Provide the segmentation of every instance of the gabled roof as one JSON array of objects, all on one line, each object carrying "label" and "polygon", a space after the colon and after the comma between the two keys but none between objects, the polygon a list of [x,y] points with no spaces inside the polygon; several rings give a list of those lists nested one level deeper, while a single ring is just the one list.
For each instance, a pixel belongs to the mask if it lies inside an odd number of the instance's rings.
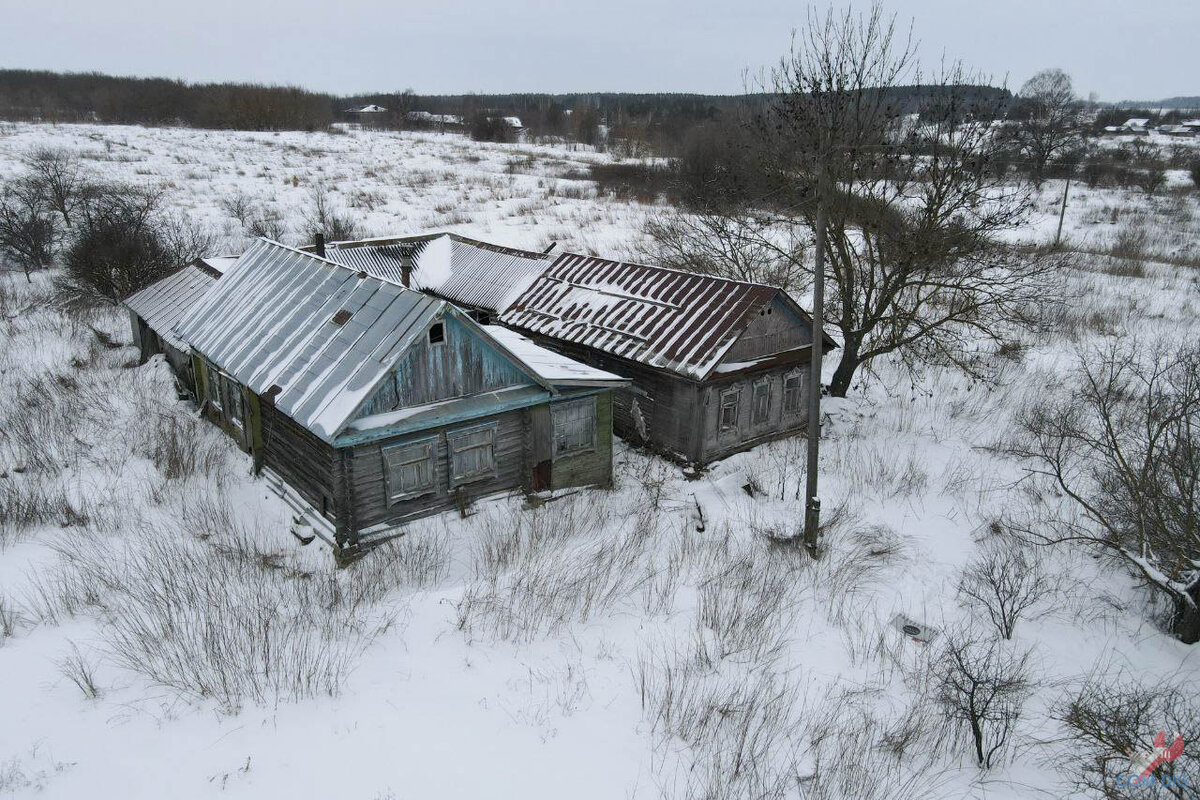
[{"label": "gabled roof", "polygon": [[247,251],[175,327],[178,336],[228,374],[325,441],[332,441],[361,403],[372,393],[406,348],[446,306],[445,302],[395,285],[320,258],[264,239]]},{"label": "gabled roof", "polygon": [[124,301],[125,305],[146,322],[148,326],[169,344],[180,350],[186,350],[188,345],[175,334],[174,327],[187,313],[197,305],[217,281],[217,275],[195,262],[181,268],[164,278],[132,295]]},{"label": "gabled roof", "polygon": [[545,381],[556,388],[577,387],[623,387],[631,383],[628,379],[584,364],[537,345],[528,338],[513,330],[497,325],[482,326],[484,331],[503,346],[504,351],[519,361]]},{"label": "gabled roof", "polygon": [[430,291],[461,306],[486,309],[498,314],[505,309],[532,284],[551,262],[551,257],[546,254],[493,245],[451,233],[437,233],[428,235],[331,243],[326,246],[326,258],[402,286],[402,263],[406,251],[413,260],[410,288]]},{"label": "gabled roof", "polygon": [[537,334],[591,347],[654,367],[670,370],[700,381],[709,375],[748,323],[750,316],[781,295],[805,322],[810,318],[782,291],[768,286],[563,252],[502,316],[499,321]]}]

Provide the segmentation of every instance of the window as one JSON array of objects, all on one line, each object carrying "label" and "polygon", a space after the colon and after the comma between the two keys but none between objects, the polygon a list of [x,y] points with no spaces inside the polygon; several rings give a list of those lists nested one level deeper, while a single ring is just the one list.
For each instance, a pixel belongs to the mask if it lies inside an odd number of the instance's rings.
[{"label": "window", "polygon": [[766,423],[769,419],[770,409],[770,401],[771,389],[769,381],[764,380],[753,384],[752,405],[752,423],[757,425]]},{"label": "window", "polygon": [[244,410],[244,403],[240,385],[229,379],[223,378],[222,382],[226,393],[226,408],[230,422],[239,429],[243,428]]},{"label": "window", "polygon": [[430,326],[428,336],[429,342],[432,344],[440,343],[444,341],[444,323],[438,322]]},{"label": "window", "polygon": [[551,409],[553,428],[553,456],[558,457],[593,450],[595,445],[596,419],[596,406],[594,396],[589,398],[554,404]]},{"label": "window", "polygon": [[434,489],[436,438],[383,447],[383,454],[388,497],[389,503],[394,503],[404,499],[419,496],[430,492]]},{"label": "window", "polygon": [[221,387],[222,378],[215,368],[210,364],[206,364],[207,389],[209,404],[218,411],[222,410]]},{"label": "window", "polygon": [[740,397],[740,392],[737,390],[722,392],[720,399],[719,426],[721,431],[736,430],[738,421],[738,409]]},{"label": "window", "polygon": [[450,452],[451,471],[450,480],[452,487],[490,477],[495,476],[494,425],[458,431],[447,435]]},{"label": "window", "polygon": [[790,413],[797,413],[801,410],[802,396],[802,375],[797,374],[785,377],[784,386],[784,411]]}]

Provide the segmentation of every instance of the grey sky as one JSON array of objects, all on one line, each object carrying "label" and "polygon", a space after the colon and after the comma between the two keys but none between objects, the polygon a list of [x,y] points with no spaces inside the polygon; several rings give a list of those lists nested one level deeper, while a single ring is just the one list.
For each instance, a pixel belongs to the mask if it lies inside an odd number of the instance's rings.
[{"label": "grey sky", "polygon": [[[741,91],[743,73],[772,63],[787,49],[791,28],[804,23],[805,4],[775,0],[587,0],[448,0],[428,2],[359,0],[0,0],[0,66],[179,77],[194,81],[233,80],[293,84],[340,93],[411,88],[420,93],[536,91],[687,91],[727,93]],[[1103,100],[1146,99],[1200,93],[1196,38],[1200,30],[1200,0],[891,0],[886,9],[914,21],[923,59],[957,58],[1015,89],[1041,67],[1058,66],[1070,72],[1081,95],[1095,90]]]}]

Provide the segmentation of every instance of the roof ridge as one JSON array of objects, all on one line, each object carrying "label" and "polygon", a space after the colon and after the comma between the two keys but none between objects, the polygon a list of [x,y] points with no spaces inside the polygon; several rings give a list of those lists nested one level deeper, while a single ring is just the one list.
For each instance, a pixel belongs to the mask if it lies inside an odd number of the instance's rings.
[{"label": "roof ridge", "polygon": [[658,270],[683,275],[694,278],[707,279],[780,292],[785,291],[781,288],[768,284],[685,270],[677,268],[598,256],[594,256],[563,250],[554,261],[557,261],[566,256],[573,256],[608,262],[612,264]]},{"label": "roof ridge", "polygon": [[547,253],[502,245],[473,238],[451,231],[440,231],[430,233],[416,234],[405,236],[390,236],[374,237],[363,239],[338,241],[326,244],[327,249],[354,249],[363,247],[380,246],[430,240],[446,236],[458,242],[505,254],[513,254],[538,260],[551,260],[553,256]]}]

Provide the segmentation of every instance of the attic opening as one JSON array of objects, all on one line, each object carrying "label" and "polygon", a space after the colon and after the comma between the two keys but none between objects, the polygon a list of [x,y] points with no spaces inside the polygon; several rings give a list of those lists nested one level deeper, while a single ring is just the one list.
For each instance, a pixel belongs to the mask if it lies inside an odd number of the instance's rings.
[{"label": "attic opening", "polygon": [[445,337],[444,326],[443,322],[436,322],[430,326],[428,333],[428,339],[430,344],[435,344],[443,342]]}]

